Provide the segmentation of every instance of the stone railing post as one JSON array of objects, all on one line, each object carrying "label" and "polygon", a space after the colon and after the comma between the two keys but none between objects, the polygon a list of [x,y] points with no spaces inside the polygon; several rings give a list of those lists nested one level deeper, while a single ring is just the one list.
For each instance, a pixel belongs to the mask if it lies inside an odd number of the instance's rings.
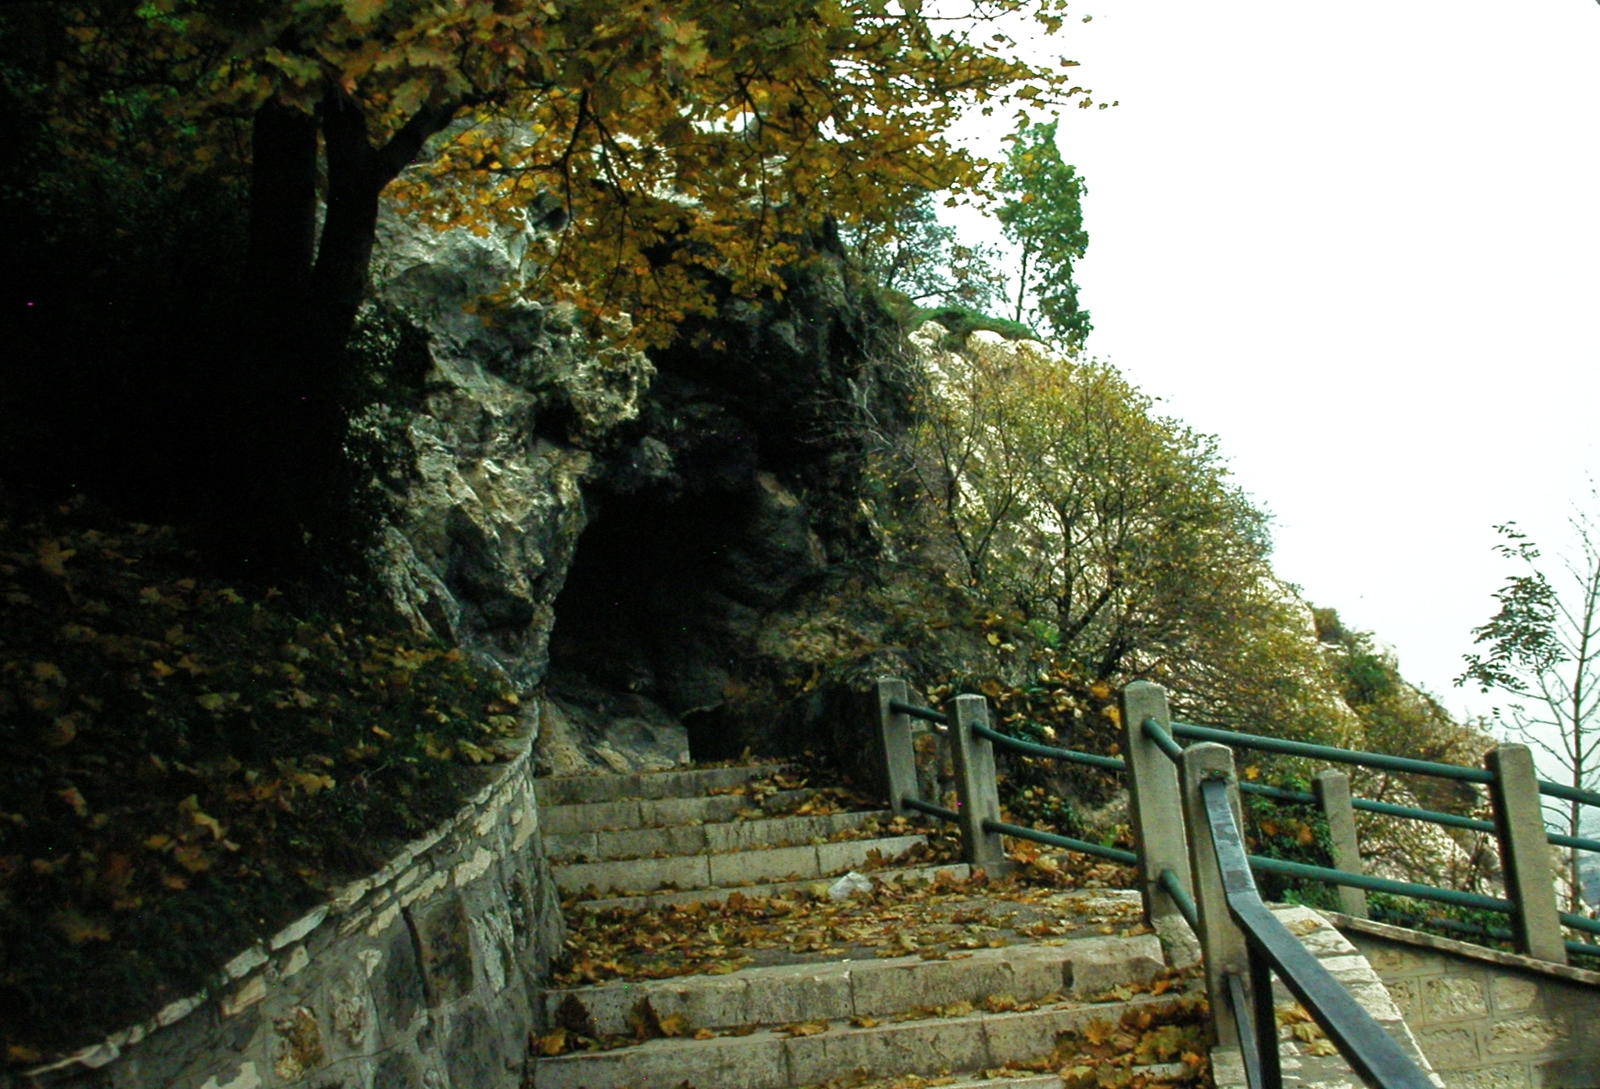
[{"label": "stone railing post", "polygon": [[1181,912],[1160,884],[1161,871],[1171,869],[1185,891],[1193,888],[1184,832],[1184,812],[1177,765],[1145,735],[1142,724],[1147,719],[1155,719],[1164,729],[1171,726],[1165,690],[1157,684],[1141,681],[1127,685],[1120,691],[1120,712],[1124,735],[1132,826],[1140,870],[1139,877],[1146,923],[1154,927],[1158,919],[1181,918]]},{"label": "stone railing post", "polygon": [[[1363,873],[1348,774],[1335,769],[1326,769],[1315,774],[1312,784],[1314,794],[1328,825],[1334,867],[1345,872]],[[1363,919],[1368,918],[1365,890],[1339,885],[1337,891],[1341,910],[1344,914]]]},{"label": "stone railing post", "polygon": [[1528,745],[1505,743],[1484,754],[1485,767],[1495,776],[1490,789],[1506,891],[1515,906],[1512,922],[1518,951],[1539,959],[1565,965],[1567,961],[1535,767]]},{"label": "stone railing post", "polygon": [[909,716],[904,713],[891,710],[890,701],[908,703],[908,688],[904,679],[884,677],[877,681],[877,691],[882,744],[885,758],[885,772],[891,810],[898,816],[907,812],[902,801],[908,797],[918,799],[919,792]]},{"label": "stone railing post", "polygon": [[994,756],[991,742],[975,734],[972,728],[976,723],[988,727],[988,707],[984,697],[971,694],[956,696],[951,735],[951,746],[956,775],[963,851],[968,864],[996,876],[1007,867],[1001,835],[983,829],[984,819],[1000,820]]},{"label": "stone railing post", "polygon": [[[1245,935],[1230,915],[1218,860],[1210,836],[1209,823],[1200,789],[1201,782],[1217,778],[1226,779],[1235,822],[1243,836],[1243,823],[1232,751],[1225,745],[1201,742],[1185,749],[1182,770],[1183,803],[1189,828],[1194,831],[1188,843],[1212,1024],[1217,1045],[1240,1046],[1239,1025],[1229,997],[1227,976],[1234,973],[1249,983],[1249,952]],[[1276,1032],[1276,1024],[1261,1025],[1259,1031]]]}]

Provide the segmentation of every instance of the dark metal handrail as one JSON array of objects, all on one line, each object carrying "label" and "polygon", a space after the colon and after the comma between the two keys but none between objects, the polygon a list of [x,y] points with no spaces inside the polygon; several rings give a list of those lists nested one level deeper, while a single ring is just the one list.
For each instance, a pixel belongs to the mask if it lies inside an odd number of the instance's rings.
[{"label": "dark metal handrail", "polygon": [[1046,832],[992,819],[986,817],[981,824],[985,831],[1038,842],[1100,857],[1127,865],[1137,865],[1137,857],[1134,852]]},{"label": "dark metal handrail", "polygon": [[951,725],[951,719],[949,715],[937,711],[931,708],[903,702],[892,698],[888,703],[889,711],[904,714],[910,717],[947,727]]},{"label": "dark metal handrail", "polygon": [[981,724],[973,724],[973,733],[1007,749],[1031,755],[1068,760],[1072,762],[1117,771],[1126,771],[1126,762],[1119,758],[1087,753],[1028,741],[999,732]]},{"label": "dark metal handrail", "polygon": [[[1202,782],[1200,789],[1230,915],[1243,931],[1249,951],[1256,1065],[1262,1089],[1278,1089],[1281,1085],[1277,1035],[1271,996],[1271,975],[1274,971],[1333,1042],[1358,1075],[1380,1089],[1434,1089],[1433,1083],[1372,1017],[1269,910],[1259,896],[1230,803],[1225,779],[1217,778]],[[1246,1011],[1235,1008],[1242,1023]]]},{"label": "dark metal handrail", "polygon": [[1493,775],[1487,770],[1288,740],[1178,722],[1172,722],[1171,735],[1181,738],[1217,742],[1233,746],[1307,757],[1386,770],[1427,775],[1466,782],[1488,784],[1493,783]]},{"label": "dark metal handrail", "polygon": [[[1492,782],[1494,776],[1486,770],[1341,749],[1176,722],[1171,724],[1173,735],[1225,743],[1238,747],[1320,758],[1361,766],[1435,776],[1476,783]],[[1491,821],[1355,797],[1350,799],[1354,809],[1491,834],[1496,830]],[[1243,782],[1237,784],[1241,792],[1299,804],[1315,803],[1315,795]],[[1540,779],[1539,793],[1600,806],[1600,795]],[[1182,752],[1154,719],[1147,719],[1142,725],[1147,735],[1176,762]],[[1554,845],[1600,853],[1600,841],[1546,831],[1546,840]]]},{"label": "dark metal handrail", "polygon": [[902,807],[909,808],[951,822],[959,822],[959,813],[955,810],[907,796],[900,799]]}]

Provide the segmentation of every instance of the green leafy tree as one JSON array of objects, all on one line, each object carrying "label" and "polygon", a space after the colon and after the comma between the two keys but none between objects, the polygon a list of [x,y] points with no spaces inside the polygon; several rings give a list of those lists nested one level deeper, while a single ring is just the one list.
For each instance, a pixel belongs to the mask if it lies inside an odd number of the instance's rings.
[{"label": "green leafy tree", "polygon": [[1006,302],[1006,284],[1000,270],[1004,258],[998,248],[981,243],[967,244],[958,240],[955,229],[939,222],[932,194],[925,194],[915,202],[895,210],[886,221],[852,232],[852,248],[855,259],[887,289],[903,294],[916,307],[958,306],[985,312],[999,309]]},{"label": "green leafy tree", "polygon": [[1213,439],[1155,413],[1153,402],[1108,364],[1056,358],[1021,344],[974,340],[963,353],[934,353],[918,431],[901,452],[928,558],[984,606],[1019,616],[1020,626],[1061,650],[1092,681],[1118,682],[1145,677],[1167,683],[1189,711],[1265,732],[1340,737],[1342,720],[1302,605],[1270,575],[1266,520],[1231,480]]},{"label": "green leafy tree", "polygon": [[1089,240],[1083,225],[1082,200],[1087,188],[1073,166],[1063,162],[1056,144],[1057,122],[1030,125],[1016,136],[1000,176],[998,190],[1005,198],[996,212],[1005,237],[1021,249],[1015,278],[1014,321],[1042,321],[1067,348],[1080,347],[1092,329],[1089,312],[1079,307],[1077,286],[1073,279],[1074,263],[1084,256]]},{"label": "green leafy tree", "polygon": [[[1494,550],[1518,569],[1494,595],[1500,607],[1496,614],[1472,632],[1481,650],[1463,657],[1467,666],[1456,685],[1476,684],[1482,692],[1498,692],[1510,698],[1491,717],[1512,736],[1528,743],[1575,789],[1593,789],[1596,784],[1596,756],[1600,741],[1600,544],[1591,515],[1581,510],[1570,520],[1577,542],[1577,555],[1560,558],[1565,577],[1559,588],[1551,583],[1541,566],[1541,551],[1513,522],[1494,527],[1503,539]],[[1581,802],[1546,800],[1546,819],[1572,836],[1580,835]],[[1571,911],[1582,911],[1576,852],[1570,853]]]}]

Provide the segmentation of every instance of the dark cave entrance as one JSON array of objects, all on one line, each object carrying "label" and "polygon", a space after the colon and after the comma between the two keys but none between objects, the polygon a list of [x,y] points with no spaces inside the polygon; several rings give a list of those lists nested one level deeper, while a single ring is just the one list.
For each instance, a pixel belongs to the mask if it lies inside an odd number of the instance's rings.
[{"label": "dark cave entrance", "polygon": [[555,602],[556,619],[550,640],[549,688],[554,696],[597,706],[604,715],[609,697],[643,696],[683,722],[688,731],[691,757],[698,762],[737,757],[738,741],[722,726],[724,691],[736,670],[735,630],[754,622],[753,612],[718,588],[718,575],[737,549],[729,543],[729,529],[743,521],[741,496],[724,492],[673,499],[647,495],[609,496],[581,537],[563,589]]}]

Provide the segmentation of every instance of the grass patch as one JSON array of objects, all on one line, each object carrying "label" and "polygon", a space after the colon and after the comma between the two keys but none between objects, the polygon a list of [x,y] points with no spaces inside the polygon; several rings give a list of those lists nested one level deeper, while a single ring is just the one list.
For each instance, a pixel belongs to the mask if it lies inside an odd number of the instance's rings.
[{"label": "grass patch", "polygon": [[519,727],[516,698],[454,649],[428,642],[351,594],[233,584],[208,576],[179,533],[167,528],[121,523],[80,504],[33,516],[0,517],[0,935],[0,1043],[7,1063],[33,1063],[83,1046],[205,986],[227,959],[320,901],[338,884],[372,871],[398,846],[446,818],[484,778],[471,767],[508,756]]}]

